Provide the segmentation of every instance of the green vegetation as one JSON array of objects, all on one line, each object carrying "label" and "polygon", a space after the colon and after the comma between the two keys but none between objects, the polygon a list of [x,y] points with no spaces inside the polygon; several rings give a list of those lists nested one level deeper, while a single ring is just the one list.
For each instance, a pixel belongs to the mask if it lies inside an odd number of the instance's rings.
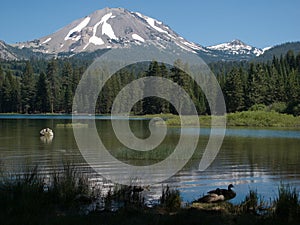
[{"label": "green vegetation", "polygon": [[63,123],[61,124],[56,124],[56,127],[59,128],[74,128],[72,127],[79,128],[87,128],[88,126],[88,124],[78,123]]},{"label": "green vegetation", "polygon": [[300,213],[299,196],[299,192],[297,192],[296,188],[292,188],[290,185],[286,185],[282,184],[281,185],[278,190],[278,196],[276,200],[274,201],[275,209],[275,214],[280,220],[285,221],[289,221],[287,222],[293,221],[294,218],[300,218]]},{"label": "green vegetation", "polygon": [[[104,195],[101,190],[95,187],[91,187],[86,177],[81,174],[72,166],[68,164],[59,172],[52,175],[50,183],[45,182],[45,178],[39,174],[37,167],[35,167],[17,175],[7,175],[3,170],[0,185],[0,220],[6,224],[121,224],[208,224],[299,224],[300,220],[300,210],[299,193],[295,188],[282,184],[278,190],[278,197],[274,200],[267,203],[261,200],[258,196],[257,192],[250,190],[244,201],[236,205],[226,202],[210,204],[204,203],[194,203],[183,208],[179,191],[171,189],[167,187],[162,190],[162,195],[158,204],[150,208],[145,205],[143,196],[141,191],[131,186],[118,186]],[[102,210],[95,209],[87,211],[83,210],[85,206],[92,204],[99,198],[103,198],[104,206]],[[114,211],[113,204],[117,206]]]},{"label": "green vegetation", "polygon": [[283,52],[287,52],[291,49],[293,49],[295,53],[296,52],[300,52],[300,42],[298,41],[296,42],[288,42],[283,44],[277,45],[266,51],[261,55],[254,60],[258,61],[262,61],[273,60],[271,59],[275,56],[274,55],[279,58],[282,54]]},{"label": "green vegetation", "polygon": [[[70,113],[72,109],[73,97],[79,82],[91,61],[72,58],[68,59],[64,58],[47,60],[33,58],[29,61],[0,61],[0,113],[7,113],[11,112],[20,113]],[[292,51],[288,51],[286,55],[274,58],[267,62],[216,62],[209,65],[219,82],[224,95],[228,113],[252,110],[255,106],[264,105],[275,112],[291,114],[296,116],[300,114],[300,54],[295,55]],[[194,103],[199,115],[209,115],[210,112],[207,101],[200,87],[186,74],[178,68],[189,68],[188,64],[177,59],[172,66],[154,61],[130,66],[119,71],[108,80],[98,97],[95,112],[101,114],[110,114],[112,105],[115,98],[122,88],[138,78],[155,76],[169,79],[182,87],[188,94]],[[140,115],[161,113],[165,114],[169,113],[177,114],[176,110],[170,103],[163,99],[155,97],[146,97],[134,105],[132,111],[133,115]],[[78,104],[84,105],[82,112],[91,113],[88,103],[92,97],[90,91],[99,81],[95,78],[84,81],[86,89],[78,99]],[[186,116],[192,112],[184,102],[180,102],[180,98],[175,91],[168,91],[167,95],[180,105]],[[147,96],[147,91],[142,87],[130,89],[133,95],[136,91],[141,91],[142,96]],[[164,90],[159,81],[152,84],[152,90]],[[122,96],[121,107],[129,100]],[[94,71],[100,75],[100,71]]]},{"label": "green vegetation", "polygon": [[299,116],[295,117],[291,115],[283,114],[278,113],[273,111],[269,112],[261,111],[246,111],[248,112],[243,112],[231,113],[227,115],[228,126],[240,126],[261,127],[290,127],[299,128],[300,126],[300,118]]},{"label": "green vegetation", "polygon": [[[268,111],[257,110],[259,111],[247,111],[232,113],[227,114],[226,119],[227,121],[226,126],[230,126],[259,127],[296,128],[300,128],[300,116],[295,116],[287,114],[283,114],[272,110],[271,111],[267,110]],[[163,115],[147,115],[143,117],[147,118],[160,117],[164,119],[166,124],[169,126],[181,126],[180,117],[176,115],[165,114],[167,115],[161,114]],[[206,115],[204,116],[199,116],[200,127],[201,126],[211,127],[211,116]],[[189,116],[184,116],[186,117],[184,126],[194,126],[193,121],[188,119]],[[218,126],[218,119],[220,120],[224,118],[221,116],[214,116],[215,121]],[[160,125],[159,121],[155,124]],[[261,109],[261,105],[260,105],[258,109]],[[265,105],[263,108],[267,108]]]},{"label": "green vegetation", "polygon": [[168,185],[164,190],[163,188],[161,199],[160,197],[160,202],[161,206],[169,211],[179,210],[181,208],[181,204],[182,200],[181,201],[180,193],[178,190],[170,189]]},{"label": "green vegetation", "polygon": [[74,210],[80,206],[76,199],[76,197],[83,194],[93,196],[94,193],[90,192],[87,179],[83,176],[71,165],[68,164],[59,172],[51,174],[51,183],[44,183],[48,180],[39,174],[37,166],[26,170],[25,172],[21,172],[9,175],[2,172],[0,187],[1,211],[1,216],[12,217],[12,220],[15,215],[20,216],[19,220],[30,218],[35,219],[34,216],[39,214],[44,215],[52,215],[57,211]]}]

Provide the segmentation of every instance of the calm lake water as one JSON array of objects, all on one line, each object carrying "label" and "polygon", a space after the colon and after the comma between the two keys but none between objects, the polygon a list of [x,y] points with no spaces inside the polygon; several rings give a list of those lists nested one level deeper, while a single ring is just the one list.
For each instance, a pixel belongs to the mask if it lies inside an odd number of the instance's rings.
[{"label": "calm lake water", "polygon": [[[201,128],[198,146],[193,157],[182,170],[162,184],[158,184],[151,186],[150,191],[144,192],[149,201],[156,200],[161,193],[162,185],[167,185],[178,188],[181,192],[185,202],[194,200],[207,191],[219,187],[227,187],[230,183],[234,184],[237,197],[231,201],[238,204],[251,189],[256,191],[266,200],[276,197],[277,189],[281,182],[288,183],[300,190],[300,130],[294,130],[254,129],[228,128],[222,147],[216,159],[206,171],[200,172],[197,168],[211,131],[207,128]],[[63,127],[62,124],[72,123],[71,116],[46,116],[0,115],[0,154],[2,167],[10,171],[17,171],[29,165],[39,165],[40,172],[46,176],[67,162],[73,163],[94,182],[109,186],[109,182],[105,181],[90,168],[83,158],[78,148],[74,137],[72,128]],[[180,134],[180,128],[169,128],[165,139],[157,149],[146,155],[141,155],[124,148],[115,137],[108,117],[96,117],[96,123],[99,135],[106,147],[110,149],[112,155],[120,160],[133,165],[148,165],[160,161],[170,154],[176,145]],[[144,138],[149,135],[148,120],[134,119],[130,121],[131,128],[137,137]],[[53,129],[55,134],[52,141],[40,139],[39,130],[47,127]],[[195,128],[184,128],[183,136],[195,132]],[[114,165],[107,162],[104,166],[113,169]]]}]

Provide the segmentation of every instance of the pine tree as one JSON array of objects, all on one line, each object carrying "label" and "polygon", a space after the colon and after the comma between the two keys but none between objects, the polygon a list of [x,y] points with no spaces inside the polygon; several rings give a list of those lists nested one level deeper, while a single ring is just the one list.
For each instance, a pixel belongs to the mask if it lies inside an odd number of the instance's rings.
[{"label": "pine tree", "polygon": [[[198,109],[202,107],[198,104],[198,98],[202,94],[196,94],[195,91],[198,91],[202,89],[195,89],[195,85],[194,80],[186,73],[189,73],[189,66],[187,63],[185,64],[180,60],[175,60],[174,65],[171,69],[171,74],[170,76],[173,82],[177,83],[180,87],[182,89],[186,92],[189,97],[194,103],[195,106],[199,105]],[[190,105],[188,105],[186,100],[184,96],[182,96],[177,89],[173,90],[172,93],[173,101],[176,103],[179,110],[181,114],[190,114],[192,109]],[[170,111],[173,113],[176,113],[173,107],[172,106]]]},{"label": "pine tree", "polygon": [[1,66],[0,67],[0,91],[1,89],[0,94],[0,112],[3,112],[2,106],[3,102],[3,93],[2,89],[4,80],[5,79],[4,74],[4,73]]},{"label": "pine tree", "polygon": [[193,87],[193,91],[195,100],[194,102],[196,106],[197,111],[199,115],[202,114],[203,114],[207,111],[206,109],[205,96],[201,88],[196,81],[195,83],[194,81]]},{"label": "pine tree", "polygon": [[244,101],[244,89],[242,77],[242,69],[234,68],[232,70],[226,77],[224,88],[224,93],[226,101],[227,111],[230,112],[240,111],[244,109],[245,108]]},{"label": "pine tree", "polygon": [[[170,113],[170,105],[169,100],[161,99],[161,112],[164,113]],[[169,71],[164,63],[161,63],[160,68],[160,73],[161,77],[168,79],[170,79]],[[170,88],[168,87],[164,87],[164,85],[160,85],[159,87],[161,92],[164,93],[162,94],[168,98],[170,98],[170,94],[171,94],[169,91]]]},{"label": "pine tree", "polygon": [[34,109],[35,89],[34,91],[35,85],[35,81],[34,76],[33,69],[29,61],[27,61],[26,64],[25,69],[22,75],[21,86],[21,93],[22,109],[23,113],[28,113],[33,111]]},{"label": "pine tree", "polygon": [[64,111],[66,113],[70,113],[72,110],[72,102],[73,98],[72,89],[72,79],[73,71],[70,62],[65,62],[64,65],[62,72],[62,88],[61,86],[62,94],[62,107],[61,107]]},{"label": "pine tree", "polygon": [[289,73],[290,71],[290,70],[295,69],[296,69],[296,59],[293,51],[291,50],[289,50],[286,55],[285,57],[287,65],[288,65],[289,69]]},{"label": "pine tree", "polygon": [[[177,83],[181,88],[184,88],[184,78],[183,78],[185,74],[184,73],[180,68],[184,67],[183,66],[183,62],[181,60],[177,60],[174,62],[174,66],[171,69],[171,74],[170,76],[173,82]],[[181,95],[179,94],[177,89],[173,89],[175,90],[172,90],[172,95],[171,97],[173,102],[177,105],[177,110],[178,108],[179,112],[176,112],[174,107],[172,105],[171,109],[171,112],[174,114],[181,114],[183,109],[183,106],[184,102]]]},{"label": "pine tree", "polygon": [[[144,84],[144,93],[145,99],[144,97],[143,106],[144,114],[151,114],[160,113],[161,111],[161,99],[157,97],[147,97],[145,96],[153,95],[153,94],[158,92],[160,84],[159,84],[157,80],[153,81],[155,82],[148,82]],[[147,69],[146,76],[149,77],[161,77],[160,68],[160,67],[157,61],[152,61],[149,66],[148,71]]]},{"label": "pine tree", "polygon": [[48,83],[49,81],[50,95],[50,110],[52,114],[57,108],[58,104],[59,90],[57,76],[58,78],[58,69],[57,62],[54,58],[48,63],[47,68],[46,74],[47,78]]},{"label": "pine tree", "polygon": [[2,102],[2,108],[3,112],[12,112],[11,107],[11,85],[9,77],[9,75],[8,73],[5,77],[3,82],[1,91],[2,95],[1,104]]},{"label": "pine tree", "polygon": [[248,108],[256,104],[265,104],[265,98],[267,89],[266,86],[265,72],[263,67],[262,64],[258,64],[255,66],[251,62],[250,67],[247,82],[246,90],[247,94],[246,99],[246,104]]},{"label": "pine tree", "polygon": [[10,80],[11,86],[11,105],[12,103],[11,110],[13,112],[20,112],[21,104],[20,86],[20,84],[18,78],[14,76],[13,78],[12,74],[8,74],[9,77],[10,75],[11,82]]},{"label": "pine tree", "polygon": [[2,85],[4,80],[4,73],[2,68],[0,64],[0,89]]},{"label": "pine tree", "polygon": [[268,88],[267,93],[268,91],[268,96],[270,96],[270,103],[279,102],[285,102],[286,100],[285,86],[285,82],[281,74],[280,75],[274,64],[272,64],[270,70],[270,74],[268,82]]},{"label": "pine tree", "polygon": [[298,75],[299,77],[300,75],[300,52],[299,52],[296,57],[296,67]]},{"label": "pine tree", "polygon": [[49,88],[49,84],[46,77],[46,74],[42,72],[39,77],[36,87],[37,92],[36,93],[36,109],[40,112],[44,113],[49,112],[50,108],[50,97]]},{"label": "pine tree", "polygon": [[291,70],[291,71],[288,76],[287,83],[286,91],[287,99],[288,99],[293,102],[298,100],[300,96],[299,93],[300,92],[299,85],[299,81],[296,74],[296,70]]},{"label": "pine tree", "polygon": [[75,67],[74,69],[73,67],[73,72],[71,80],[72,93],[75,93],[77,87],[79,83],[81,76],[84,72],[84,68],[83,67],[77,68],[79,67]]}]

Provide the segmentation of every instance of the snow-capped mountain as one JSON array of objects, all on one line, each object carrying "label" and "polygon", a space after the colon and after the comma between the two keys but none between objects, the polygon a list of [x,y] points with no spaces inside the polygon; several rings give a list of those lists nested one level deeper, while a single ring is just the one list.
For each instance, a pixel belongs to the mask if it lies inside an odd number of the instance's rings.
[{"label": "snow-capped mountain", "polygon": [[262,54],[263,54],[263,50],[258,48],[256,48],[246,44],[239,40],[233,40],[233,41],[225,43],[207,47],[207,48],[211,50],[218,51],[222,52],[228,55],[233,55],[258,56]]},{"label": "snow-capped mountain", "polygon": [[29,41],[24,43],[19,43],[15,46],[19,48],[29,48],[36,52],[40,52],[50,54],[56,54],[64,52],[71,52],[75,53],[86,52],[92,52],[99,49],[119,48],[128,47],[131,45],[137,45],[150,44],[160,48],[165,49],[168,44],[172,44],[184,50],[197,53],[196,52],[200,50],[206,51],[203,47],[194,43],[188,41],[174,32],[170,28],[159,21],[150,17],[141,14],[136,12],[131,12],[122,8],[104,8],[106,9],[99,10],[83,18],[77,20],[56,32],[52,34],[33,41]]},{"label": "snow-capped mountain", "polygon": [[235,40],[225,43],[207,47],[191,42],[180,36],[168,26],[156,19],[149,17],[137,12],[131,12],[122,8],[105,8],[73,22],[54,33],[38,39],[21,43],[10,45],[0,40],[0,59],[13,60],[24,59],[28,59],[32,57],[47,58],[55,56],[64,57],[70,57],[74,55],[81,57],[88,57],[93,58],[112,48],[128,48],[134,45],[139,45],[157,48],[168,51],[182,51],[191,52],[199,55],[204,61],[208,62],[217,61],[250,60],[270,52],[270,50],[257,48],[246,44],[239,40]]}]

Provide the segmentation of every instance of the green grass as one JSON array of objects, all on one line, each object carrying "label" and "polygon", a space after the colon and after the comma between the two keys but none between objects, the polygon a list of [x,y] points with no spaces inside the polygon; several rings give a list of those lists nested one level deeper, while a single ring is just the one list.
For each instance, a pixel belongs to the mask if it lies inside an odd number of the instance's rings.
[{"label": "green grass", "polygon": [[[257,192],[250,190],[244,201],[236,205],[226,202],[211,204],[200,203],[185,207],[182,207],[180,192],[167,187],[163,189],[159,204],[151,208],[146,207],[141,193],[132,193],[132,187],[122,186],[110,191],[104,198],[106,206],[104,211],[97,211],[91,212],[87,215],[81,214],[79,209],[82,204],[76,200],[78,195],[84,195],[95,199],[95,192],[91,192],[89,181],[71,165],[67,164],[60,172],[52,174],[52,181],[45,191],[45,179],[39,173],[37,167],[27,169],[22,173],[2,176],[0,180],[0,220],[1,224],[41,224],[45,225],[60,224],[89,224],[94,225],[99,224],[135,224],[139,225],[150,224],[205,224],[209,225],[226,224],[262,224],[300,224],[300,211],[299,192],[294,188],[288,185],[281,185],[278,189],[278,196],[268,204],[261,201]],[[110,206],[112,201],[125,203],[116,212],[112,212]],[[102,197],[101,190],[98,191]]]},{"label": "green grass", "polygon": [[279,188],[278,189],[278,196],[275,200],[274,203],[275,211],[274,213],[276,218],[281,219],[287,221],[293,221],[295,217],[296,218],[300,218],[300,211],[299,194],[296,189],[287,184],[281,184]]},{"label": "green grass", "polygon": [[88,124],[76,123],[65,123],[63,124],[56,124],[56,128],[87,128],[88,126]]},{"label": "green grass", "polygon": [[262,111],[247,111],[243,112],[231,113],[227,115],[228,126],[240,126],[261,127],[289,127],[300,128],[300,117],[295,117],[292,115],[283,114],[276,112],[272,111],[268,112]]},{"label": "green grass", "polygon": [[[300,116],[296,117],[292,115],[284,114],[279,113],[274,111],[245,111],[243,112],[229,113],[226,117],[227,122],[226,125],[230,127],[230,126],[235,127],[239,126],[244,127],[264,127],[287,128],[300,128]],[[167,115],[161,114],[163,115],[147,115],[143,117],[150,118],[157,117],[161,116],[166,122],[167,126],[181,126],[180,117],[176,115],[166,114]],[[200,126],[204,126],[211,127],[211,116],[207,115],[199,116]],[[221,116],[214,116],[215,121],[217,126],[222,124],[222,120],[225,118]],[[191,126],[196,125],[191,122],[189,124],[189,116],[185,116],[187,121],[183,126]]]}]

